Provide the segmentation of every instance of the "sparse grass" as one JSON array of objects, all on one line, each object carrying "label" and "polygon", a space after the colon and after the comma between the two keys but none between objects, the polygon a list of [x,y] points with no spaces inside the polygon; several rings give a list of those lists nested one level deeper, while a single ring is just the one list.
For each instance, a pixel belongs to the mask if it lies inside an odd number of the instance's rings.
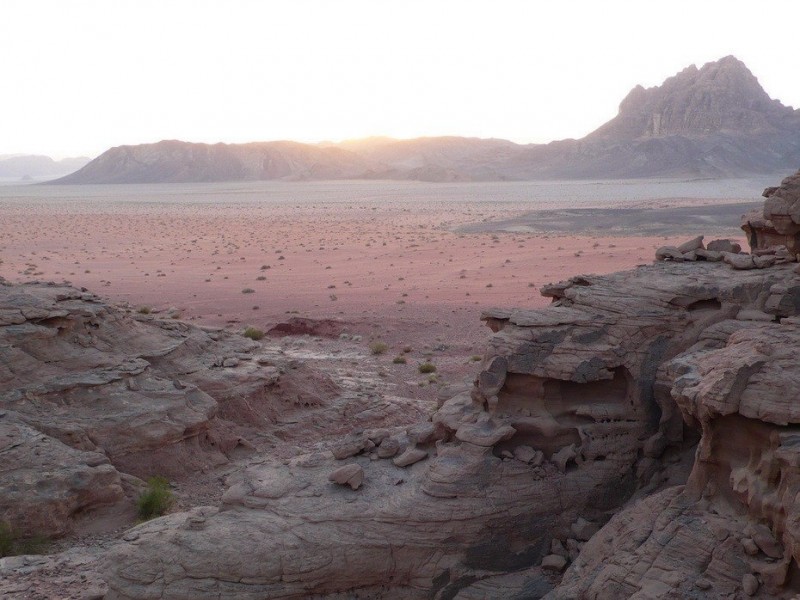
[{"label": "sparse grass", "polygon": [[11,556],[39,554],[45,553],[49,544],[49,540],[46,537],[38,535],[28,538],[19,538],[8,524],[4,522],[0,522],[0,558]]},{"label": "sparse grass", "polygon": [[140,314],[147,315],[151,314],[152,310],[152,308],[148,306],[142,306],[137,309],[137,312]]},{"label": "sparse grass", "polygon": [[246,294],[250,294],[255,293],[255,290],[251,288],[246,288],[242,289],[241,293]]},{"label": "sparse grass", "polygon": [[389,346],[385,342],[381,341],[375,341],[369,344],[369,349],[373,355],[379,355],[383,354],[388,350]]},{"label": "sparse grass", "polygon": [[243,336],[256,341],[260,340],[265,336],[264,332],[260,329],[250,326],[244,330]]},{"label": "sparse grass", "polygon": [[149,479],[147,488],[139,497],[137,501],[137,511],[141,520],[148,520],[163,515],[172,505],[174,501],[173,495],[169,487],[169,481],[163,477],[156,476]]},{"label": "sparse grass", "polygon": [[394,358],[392,362],[395,364],[405,364],[407,363],[407,359],[403,355],[399,355]]},{"label": "sparse grass", "polygon": [[471,356],[470,360],[474,362],[478,362],[482,360],[482,356],[480,355],[475,355]]},{"label": "sparse grass", "polygon": [[420,363],[418,367],[418,371],[422,374],[428,374],[436,372],[437,368],[432,362],[426,361],[427,362]]},{"label": "sparse grass", "polygon": [[0,522],[0,558],[10,556],[13,550],[14,544],[14,537],[10,526],[4,522]]}]

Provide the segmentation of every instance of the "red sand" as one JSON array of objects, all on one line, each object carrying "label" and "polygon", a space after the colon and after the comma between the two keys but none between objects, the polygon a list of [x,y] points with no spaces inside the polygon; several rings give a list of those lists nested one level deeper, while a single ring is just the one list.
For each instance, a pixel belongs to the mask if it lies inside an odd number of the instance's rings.
[{"label": "red sand", "polygon": [[352,331],[398,343],[420,337],[463,346],[465,351],[485,339],[487,331],[478,324],[481,310],[490,306],[541,306],[549,302],[537,291],[541,285],[578,274],[611,272],[651,262],[654,248],[667,243],[663,237],[597,237],[519,233],[458,234],[451,231],[456,225],[512,216],[532,207],[474,203],[461,206],[412,200],[379,204],[354,199],[352,203],[169,203],[104,204],[100,202],[10,204],[0,207],[0,273],[10,281],[41,280],[69,281],[115,301],[157,309],[178,308],[183,319],[213,325],[233,323],[266,327],[295,314],[314,318],[333,317],[349,321]]}]

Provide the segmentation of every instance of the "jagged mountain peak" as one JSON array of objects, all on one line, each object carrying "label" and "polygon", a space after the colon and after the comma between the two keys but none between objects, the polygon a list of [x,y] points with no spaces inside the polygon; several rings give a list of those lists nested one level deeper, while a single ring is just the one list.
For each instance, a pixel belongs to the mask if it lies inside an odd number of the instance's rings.
[{"label": "jagged mountain peak", "polygon": [[694,137],[725,131],[744,133],[768,131],[779,127],[779,121],[794,111],[775,100],[772,100],[746,65],[734,56],[727,56],[699,67],[692,65],[664,81],[661,85],[648,88],[638,85],[621,101],[618,116],[589,136],[595,138],[624,140],[675,135]]}]

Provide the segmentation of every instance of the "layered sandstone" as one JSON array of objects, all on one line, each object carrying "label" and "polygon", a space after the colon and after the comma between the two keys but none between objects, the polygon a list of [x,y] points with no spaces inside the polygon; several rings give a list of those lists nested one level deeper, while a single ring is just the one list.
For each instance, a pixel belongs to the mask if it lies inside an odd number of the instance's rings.
[{"label": "layered sandstone", "polygon": [[[707,426],[687,408],[692,373],[680,367],[691,353],[720,351],[750,331],[794,332],[795,275],[787,265],[764,270],[731,271],[722,264],[665,262],[605,277],[580,277],[543,289],[554,301],[546,310],[490,310],[484,317],[495,332],[475,385],[445,401],[430,422],[392,435],[367,430],[350,438],[333,454],[318,452],[282,463],[268,460],[233,479],[220,507],[200,507],[134,528],[112,554],[106,569],[111,598],[181,598],[222,597],[261,598],[343,597],[345,593],[379,597],[488,598],[534,590],[537,598],[552,590],[553,597],[651,597],[666,590],[686,591],[677,582],[692,564],[699,573],[695,592],[707,583],[739,591],[747,575],[766,590],[765,575],[744,559],[744,531],[769,530],[780,538],[783,530],[758,501],[743,504],[739,493],[719,494],[736,504],[736,519],[722,518],[728,531],[724,557],[707,564],[702,561],[718,547],[716,519],[707,515],[710,504],[692,504],[678,485],[686,482],[698,438],[700,459],[708,452]],[[753,496],[773,484],[759,461],[736,460],[738,488]],[[669,518],[708,522],[673,539],[670,554],[659,553],[661,539],[683,523]],[[328,477],[344,464],[359,465],[358,486],[340,486]],[[746,428],[726,441],[745,457],[766,438],[751,441]],[[784,561],[769,585],[772,594],[790,594]],[[759,423],[767,412],[787,417],[777,398],[748,416]],[[398,466],[388,458],[412,449],[421,457],[410,466]],[[687,490],[700,487],[702,459],[695,466]],[[595,534],[610,516],[628,504],[629,518],[617,517]],[[779,441],[756,452],[781,453]],[[574,561],[560,587],[558,570]],[[715,489],[730,486],[723,470]],[[609,557],[610,548],[618,550],[619,561]],[[392,448],[382,460],[384,443]]]}]

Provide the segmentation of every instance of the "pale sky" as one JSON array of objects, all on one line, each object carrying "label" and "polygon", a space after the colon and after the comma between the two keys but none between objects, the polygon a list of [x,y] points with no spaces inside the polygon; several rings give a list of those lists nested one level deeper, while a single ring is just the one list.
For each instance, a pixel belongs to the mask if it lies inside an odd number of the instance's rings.
[{"label": "pale sky", "polygon": [[583,136],[614,116],[620,101],[636,83],[652,87],[692,63],[699,65],[732,53],[745,62],[771,96],[797,108],[800,104],[800,49],[788,26],[800,22],[800,3],[796,0],[669,0],[524,0],[362,0],[0,0],[0,154],[33,153],[57,156],[96,155],[113,146],[173,139],[201,142],[239,142],[290,139],[309,142],[386,135],[403,138],[440,135],[498,137],[524,143]]}]

